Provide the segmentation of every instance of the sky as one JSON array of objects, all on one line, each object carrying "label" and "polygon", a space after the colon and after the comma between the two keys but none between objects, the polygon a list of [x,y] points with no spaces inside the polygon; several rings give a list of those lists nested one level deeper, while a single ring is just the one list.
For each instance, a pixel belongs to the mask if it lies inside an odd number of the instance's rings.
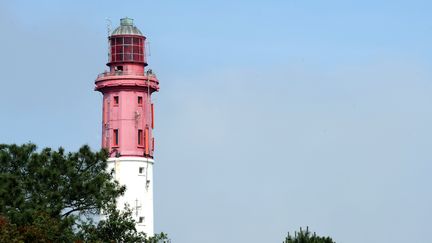
[{"label": "sky", "polygon": [[94,91],[94,81],[97,75],[107,69],[107,17],[111,20],[113,28],[119,25],[119,19],[127,16],[133,18],[150,43],[149,67],[158,75],[161,88],[155,95],[156,143],[154,176],[155,184],[155,230],[167,232],[174,243],[260,243],[281,242],[287,233],[307,226],[318,234],[331,236],[337,243],[384,243],[432,243],[432,236],[429,232],[432,226],[432,141],[432,48],[432,2],[419,0],[401,1],[274,0],[164,1],[47,1],[0,0],[0,69],[2,73],[0,77],[0,143],[35,143],[41,148],[62,146],[70,152],[85,144],[99,150],[101,139],[101,94]]}]

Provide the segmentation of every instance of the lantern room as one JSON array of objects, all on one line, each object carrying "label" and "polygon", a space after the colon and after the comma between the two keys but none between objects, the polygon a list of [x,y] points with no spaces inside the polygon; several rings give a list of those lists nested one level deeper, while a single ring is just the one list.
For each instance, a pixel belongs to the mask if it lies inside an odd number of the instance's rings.
[{"label": "lantern room", "polygon": [[129,18],[124,18],[120,20],[120,26],[115,29],[109,37],[109,43],[110,47],[109,60],[108,66],[114,66],[120,63],[134,63],[143,65],[147,66],[145,55],[145,40],[146,38],[141,32],[133,23],[133,19]]}]

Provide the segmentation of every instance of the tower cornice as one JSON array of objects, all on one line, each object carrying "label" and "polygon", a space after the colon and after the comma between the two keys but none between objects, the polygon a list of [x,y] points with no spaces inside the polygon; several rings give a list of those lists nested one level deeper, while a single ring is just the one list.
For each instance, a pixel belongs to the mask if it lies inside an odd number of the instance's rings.
[{"label": "tower cornice", "polygon": [[131,73],[122,73],[120,76],[118,73],[106,72],[99,75],[95,82],[95,90],[100,91],[107,89],[114,88],[129,88],[148,89],[151,93],[159,90],[159,82],[155,75],[150,75]]}]

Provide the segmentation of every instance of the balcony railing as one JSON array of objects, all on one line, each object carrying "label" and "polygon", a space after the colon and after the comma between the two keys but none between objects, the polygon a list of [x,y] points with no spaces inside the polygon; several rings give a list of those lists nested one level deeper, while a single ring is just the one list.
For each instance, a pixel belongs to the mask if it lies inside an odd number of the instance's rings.
[{"label": "balcony railing", "polygon": [[106,77],[111,76],[122,76],[126,75],[143,76],[147,76],[150,78],[154,77],[156,76],[152,73],[146,72],[147,73],[141,72],[123,71],[119,71],[120,70],[116,71],[107,71],[102,73],[98,75],[98,78]]}]

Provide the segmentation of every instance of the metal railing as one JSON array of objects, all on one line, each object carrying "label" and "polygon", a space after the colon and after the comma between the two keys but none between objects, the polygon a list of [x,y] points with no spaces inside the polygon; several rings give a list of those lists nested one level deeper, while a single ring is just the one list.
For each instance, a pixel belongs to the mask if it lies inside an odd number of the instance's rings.
[{"label": "metal railing", "polygon": [[[102,73],[98,75],[98,78],[102,77],[113,76],[131,75],[140,76],[148,76],[146,73],[142,72],[123,71],[118,71],[120,70],[116,71],[107,71]],[[150,78],[151,76],[149,74]]]}]

